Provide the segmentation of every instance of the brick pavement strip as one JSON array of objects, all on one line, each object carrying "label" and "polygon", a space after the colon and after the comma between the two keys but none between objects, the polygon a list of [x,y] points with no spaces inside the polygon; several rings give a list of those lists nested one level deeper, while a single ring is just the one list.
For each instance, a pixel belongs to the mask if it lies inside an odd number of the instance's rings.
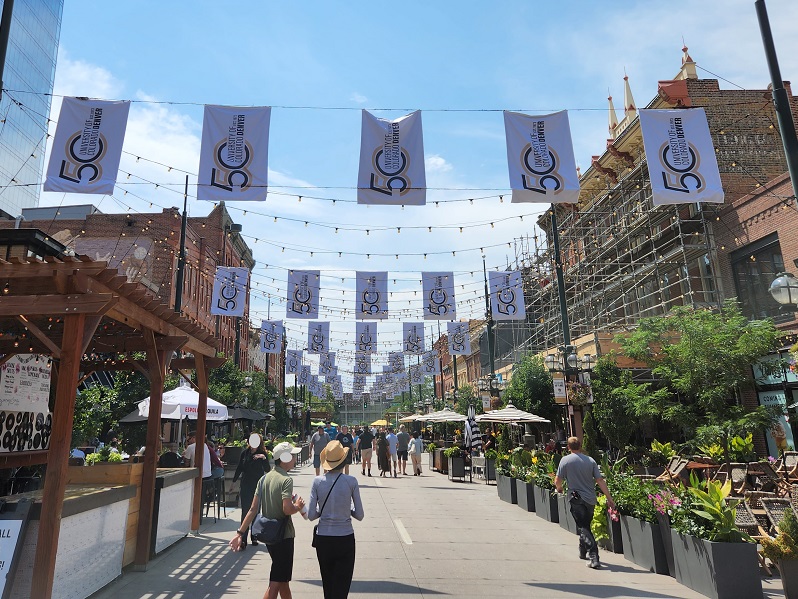
[{"label": "brick pavement strip", "polygon": [[[357,465],[350,469],[359,478],[366,517],[362,522],[354,522],[357,545],[357,557],[351,597],[382,595],[431,598],[443,595],[465,599],[491,597],[654,599],[702,597],[671,578],[645,571],[618,555],[602,552],[603,570],[590,571],[578,557],[576,537],[559,527],[498,499],[496,489],[481,482],[461,483],[449,481],[446,476],[426,470],[421,478],[408,476],[395,479],[363,478]],[[270,559],[263,545],[234,554],[226,547],[239,522],[239,510],[228,511],[228,517],[215,523],[206,519],[198,537],[186,537],[153,561],[147,572],[127,572],[91,599],[191,599],[231,597],[261,599],[267,586]],[[295,599],[317,599],[322,596],[318,564],[310,543],[312,524],[294,516],[297,537],[292,592]],[[306,466],[293,472],[296,491],[307,500],[314,468]],[[765,579],[764,588],[769,599],[783,596],[779,579]]]}]

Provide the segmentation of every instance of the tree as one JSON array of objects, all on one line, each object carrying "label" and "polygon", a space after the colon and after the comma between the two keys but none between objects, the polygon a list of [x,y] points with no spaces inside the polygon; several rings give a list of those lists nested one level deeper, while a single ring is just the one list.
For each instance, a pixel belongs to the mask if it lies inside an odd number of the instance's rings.
[{"label": "tree", "polygon": [[208,388],[209,396],[215,400],[226,405],[232,405],[240,401],[243,396],[245,374],[231,360],[227,360],[221,367],[210,370],[208,376]]},{"label": "tree", "polygon": [[457,388],[457,400],[454,407],[455,411],[465,415],[467,412],[469,405],[474,405],[476,413],[481,413],[481,402],[478,402],[473,386],[469,384],[463,384]]},{"label": "tree", "polygon": [[583,422],[583,430],[582,449],[585,454],[599,461],[596,443],[596,438],[597,434],[595,428],[592,415],[590,411],[586,411]]},{"label": "tree", "polygon": [[509,383],[504,393],[504,399],[513,404],[518,408],[541,416],[554,422],[560,420],[562,416],[559,406],[555,403],[553,395],[552,377],[545,365],[543,356],[527,354],[517,363],[513,366],[512,375]]},{"label": "tree", "polygon": [[637,329],[628,336],[617,338],[625,354],[648,365],[653,373],[667,384],[671,392],[670,397],[652,397],[652,410],[659,410],[665,419],[680,425],[690,435],[697,433],[705,440],[712,437],[722,445],[728,462],[728,443],[731,436],[770,424],[775,418],[774,411],[762,406],[753,410],[747,410],[737,402],[740,390],[752,386],[751,365],[776,348],[779,333],[771,320],[746,320],[735,301],[728,301],[719,309],[713,310],[678,307],[666,316],[641,320]]}]

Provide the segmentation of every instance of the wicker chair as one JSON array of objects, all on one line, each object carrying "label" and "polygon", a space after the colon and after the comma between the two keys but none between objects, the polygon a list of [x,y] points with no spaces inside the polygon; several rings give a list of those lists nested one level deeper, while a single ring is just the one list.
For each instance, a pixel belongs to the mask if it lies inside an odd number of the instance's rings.
[{"label": "wicker chair", "polygon": [[766,530],[770,527],[770,522],[762,503],[762,499],[767,498],[776,498],[775,494],[761,491],[749,491],[745,493],[745,502],[759,524]]},{"label": "wicker chair", "polygon": [[747,467],[747,472],[750,479],[754,479],[759,487],[758,490],[775,492],[780,497],[788,497],[790,494],[790,485],[786,478],[777,473],[777,472],[769,462],[757,462],[755,463],[749,463]]},{"label": "wicker chair", "polygon": [[770,523],[770,530],[773,535],[777,534],[777,528],[783,519],[788,510],[792,510],[792,506],[790,500],[785,498],[770,498],[764,497],[760,500]]},{"label": "wicker chair", "polygon": [[785,451],[783,455],[782,474],[791,482],[798,481],[798,452],[794,451]]},{"label": "wicker chair", "polygon": [[[749,534],[755,541],[760,542],[762,538],[768,537],[767,531],[763,529],[752,512],[747,504],[743,501],[739,501],[736,508],[735,517],[735,524],[738,529]],[[773,575],[770,569],[767,565],[761,551],[758,550],[757,554],[759,563],[768,576]]]},{"label": "wicker chair", "polygon": [[680,477],[688,463],[688,460],[679,456],[674,456],[668,463],[664,472],[655,479],[655,480],[676,483],[680,482]]}]

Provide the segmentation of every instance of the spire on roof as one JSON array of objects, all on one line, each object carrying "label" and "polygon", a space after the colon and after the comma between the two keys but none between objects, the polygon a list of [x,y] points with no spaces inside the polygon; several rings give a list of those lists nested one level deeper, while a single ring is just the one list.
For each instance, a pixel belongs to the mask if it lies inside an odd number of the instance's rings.
[{"label": "spire on roof", "polygon": [[628,79],[628,77],[625,73],[624,80],[624,112],[625,118],[629,123],[635,118],[637,111],[631,90]]},{"label": "spire on roof", "polygon": [[616,111],[613,103],[613,99],[608,89],[608,124],[609,138],[613,140],[615,139],[616,133],[615,133],[618,126],[618,121]]},{"label": "spire on roof", "polygon": [[689,62],[689,63],[693,63],[694,62],[688,52],[688,48],[684,42],[683,38],[683,43],[682,52],[683,50],[682,65],[683,65]]},{"label": "spire on roof", "polygon": [[688,48],[683,40],[683,45],[682,50],[683,54],[681,63],[681,67],[676,79],[697,79],[698,77],[696,70],[696,64],[688,52]]}]

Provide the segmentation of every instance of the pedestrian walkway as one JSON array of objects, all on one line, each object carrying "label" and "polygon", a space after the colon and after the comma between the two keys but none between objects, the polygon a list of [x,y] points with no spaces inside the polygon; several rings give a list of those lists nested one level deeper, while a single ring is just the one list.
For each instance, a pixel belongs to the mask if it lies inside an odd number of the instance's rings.
[{"label": "pedestrian walkway", "polygon": [[[669,577],[646,572],[618,555],[602,552],[603,570],[589,570],[579,558],[576,537],[559,527],[498,499],[496,489],[481,482],[457,483],[425,468],[424,477],[363,478],[356,464],[349,470],[359,478],[366,517],[362,522],[354,522],[357,542],[357,559],[350,597],[390,596],[395,597],[455,597],[461,599],[496,597],[654,599],[702,597]],[[234,554],[226,546],[238,526],[240,511],[228,511],[228,519],[205,521],[198,537],[187,537],[153,561],[147,573],[129,572],[95,595],[93,599],[193,599],[229,597],[260,599],[267,588],[270,559],[263,545]],[[294,515],[297,538],[292,592],[295,599],[319,599],[322,595],[318,565],[311,542],[312,524]],[[314,473],[312,464],[293,471],[296,491],[307,500]],[[783,597],[778,578],[765,582],[765,597]]]}]

